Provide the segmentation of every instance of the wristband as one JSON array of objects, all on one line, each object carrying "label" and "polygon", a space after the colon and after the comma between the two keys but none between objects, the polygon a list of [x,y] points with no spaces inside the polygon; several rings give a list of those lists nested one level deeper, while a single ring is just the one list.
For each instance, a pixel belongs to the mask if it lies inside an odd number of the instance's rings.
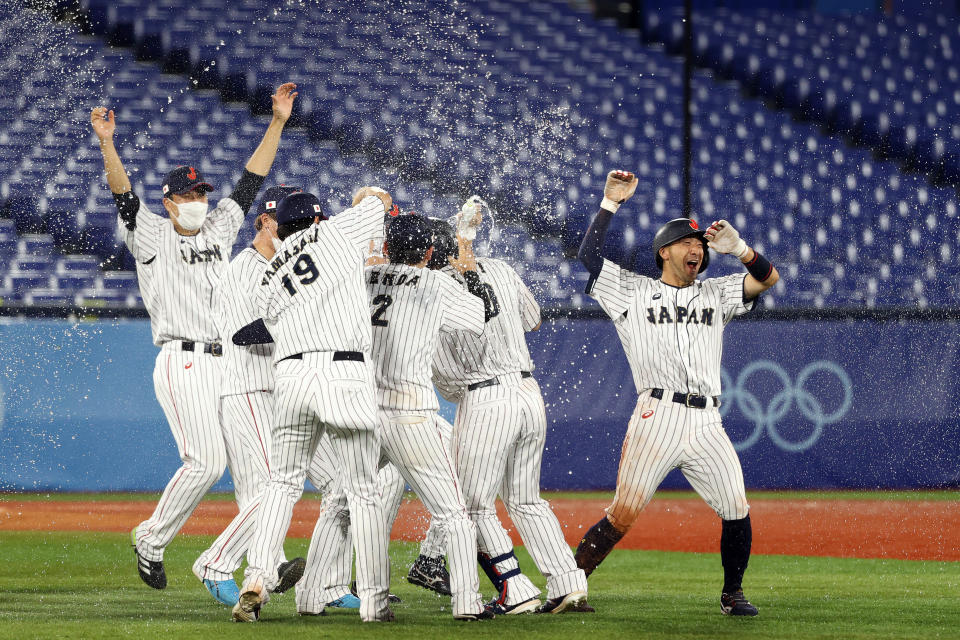
[{"label": "wristband", "polygon": [[735,248],[733,252],[737,258],[742,260],[745,255],[749,252],[749,247],[742,238],[738,240],[740,244],[740,249],[738,250]]},{"label": "wristband", "polygon": [[604,196],[601,202],[600,207],[615,214],[619,208],[621,203],[612,200]]},{"label": "wristband", "polygon": [[761,283],[766,281],[771,275],[773,268],[772,264],[758,252],[754,251],[755,255],[749,262],[744,263],[749,274]]}]

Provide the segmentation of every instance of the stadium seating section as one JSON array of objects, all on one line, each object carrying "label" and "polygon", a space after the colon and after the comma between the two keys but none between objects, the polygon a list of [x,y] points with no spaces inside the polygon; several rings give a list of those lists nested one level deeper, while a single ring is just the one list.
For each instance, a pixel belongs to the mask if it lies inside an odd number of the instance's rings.
[{"label": "stadium seating section", "polygon": [[[468,3],[383,1],[268,3],[258,0],[82,0],[92,33],[39,14],[0,8],[0,284],[3,304],[141,307],[132,258],[119,241],[114,203],[103,179],[100,152],[88,124],[90,106],[102,103],[116,110],[118,146],[137,193],[159,212],[160,180],[176,164],[194,164],[217,189],[215,197],[226,196],[269,121],[271,90],[282,81],[297,81],[301,97],[268,182],[296,184],[317,193],[333,213],[343,209],[355,187],[372,182],[390,189],[401,208],[447,217],[474,191],[489,199],[495,210],[490,252],[511,259],[547,306],[591,305],[581,292],[587,275],[572,256],[600,198],[604,176],[613,167],[633,169],[642,177],[636,197],[615,219],[606,255],[628,266],[648,261],[652,234],[659,224],[682,213],[682,24],[675,10],[652,10],[641,16],[641,31],[623,30],[561,0],[534,2],[483,0]],[[960,33],[955,15],[825,17],[814,12],[698,10],[695,26],[693,208],[700,221],[728,218],[781,269],[782,281],[764,298],[767,307],[956,306],[960,227],[955,186],[960,180],[960,61]],[[711,275],[736,270],[734,259],[714,259]],[[253,237],[248,224],[237,247]]]}]

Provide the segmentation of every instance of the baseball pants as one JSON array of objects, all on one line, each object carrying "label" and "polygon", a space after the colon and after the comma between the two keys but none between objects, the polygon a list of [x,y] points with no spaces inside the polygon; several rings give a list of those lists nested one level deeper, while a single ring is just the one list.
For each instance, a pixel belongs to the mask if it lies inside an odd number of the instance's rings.
[{"label": "baseball pants", "polygon": [[702,409],[688,407],[671,401],[674,391],[665,391],[661,400],[651,397],[649,389],[640,395],[630,420],[622,448],[615,497],[607,512],[607,518],[621,532],[628,531],[665,477],[673,468],[679,468],[694,489],[723,520],[745,519],[749,511],[741,466],[735,450],[722,425],[719,411],[714,407]]},{"label": "baseball pants", "polygon": [[227,465],[227,450],[220,427],[219,412],[221,359],[208,353],[184,351],[180,341],[172,341],[164,344],[157,356],[153,377],[156,396],[164,412],[176,443],[182,464],[168,483],[151,517],[136,528],[136,543],[138,551],[150,561],[161,561],[166,546],[170,543],[207,492],[221,477]]},{"label": "baseball pants", "polygon": [[[508,559],[497,563],[496,570],[501,573],[517,568],[512,542],[497,516],[494,502],[498,493],[535,563],[547,580],[548,597],[552,598],[587,589],[586,576],[577,566],[572,552],[565,540],[558,520],[547,502],[540,497],[540,473],[546,434],[545,408],[538,384],[534,378],[514,373],[498,376],[500,383],[467,392],[459,405],[454,426],[454,443],[458,473],[470,516],[477,525],[479,551],[493,558],[509,555]],[[524,574],[507,578],[505,603],[510,605],[527,601],[541,592]]]},{"label": "baseball pants", "polygon": [[260,513],[249,553],[244,590],[259,588],[264,594],[277,585],[278,577],[273,559],[278,557],[292,517],[293,507],[302,495],[304,481],[323,434],[328,433],[338,468],[342,470],[343,485],[352,518],[354,546],[357,559],[358,594],[361,600],[360,615],[363,620],[378,620],[386,613],[389,581],[388,537],[376,477],[379,449],[375,426],[377,422],[373,376],[368,363],[352,361],[333,361],[333,352],[308,352],[299,360],[283,360],[276,364],[276,416],[271,453],[271,477],[261,497]]}]

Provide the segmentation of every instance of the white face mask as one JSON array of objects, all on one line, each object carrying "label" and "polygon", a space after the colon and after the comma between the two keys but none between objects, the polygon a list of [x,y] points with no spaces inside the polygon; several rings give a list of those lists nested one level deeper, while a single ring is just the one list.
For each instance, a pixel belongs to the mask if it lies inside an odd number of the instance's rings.
[{"label": "white face mask", "polygon": [[179,226],[188,231],[194,231],[199,230],[206,218],[208,210],[208,204],[204,202],[191,201],[175,205],[177,209],[177,222]]}]

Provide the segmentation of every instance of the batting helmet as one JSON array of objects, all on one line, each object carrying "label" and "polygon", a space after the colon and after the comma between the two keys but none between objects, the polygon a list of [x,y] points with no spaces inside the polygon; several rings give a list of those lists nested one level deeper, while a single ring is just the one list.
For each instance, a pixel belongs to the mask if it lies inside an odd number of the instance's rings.
[{"label": "batting helmet", "polygon": [[663,260],[659,253],[660,249],[684,238],[694,236],[698,238],[703,244],[704,254],[698,273],[705,271],[709,263],[709,254],[707,242],[702,231],[694,220],[687,218],[676,218],[664,224],[657,232],[653,241],[653,250],[658,269],[663,269]]},{"label": "batting helmet", "polygon": [[428,218],[433,234],[433,240],[434,252],[428,264],[428,268],[433,269],[439,269],[449,264],[448,258],[458,256],[458,248],[453,229],[447,221],[439,218]]}]

